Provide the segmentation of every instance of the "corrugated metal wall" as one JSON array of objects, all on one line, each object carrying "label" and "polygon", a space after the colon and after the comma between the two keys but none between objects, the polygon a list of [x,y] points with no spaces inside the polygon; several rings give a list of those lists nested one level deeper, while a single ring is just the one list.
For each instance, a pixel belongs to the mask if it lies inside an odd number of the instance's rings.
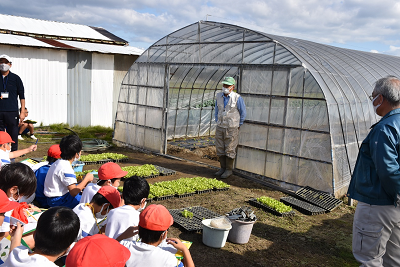
[{"label": "corrugated metal wall", "polygon": [[114,118],[112,117],[113,95],[113,78],[114,56],[110,55],[94,53],[92,56],[92,73],[91,96],[92,101],[91,110],[91,125],[112,126]]},{"label": "corrugated metal wall", "polygon": [[13,58],[11,71],[20,76],[23,82],[25,90],[26,105],[29,111],[29,118],[38,122],[38,126],[41,122],[45,125],[53,123],[62,123],[67,121],[67,72],[65,71],[67,67],[67,52],[63,50],[58,50],[41,48],[19,47],[4,45],[0,45],[0,54],[6,54]]},{"label": "corrugated metal wall", "polygon": [[67,123],[71,126],[77,125],[86,126],[98,125],[112,127],[114,123],[119,92],[121,83],[126,73],[138,56],[105,54],[80,51],[25,47],[19,47],[8,45],[0,45],[0,54],[6,54],[13,58],[13,63],[11,71],[19,75],[24,83],[26,104],[29,110],[29,118],[38,122],[37,126],[41,124],[46,125],[57,123]]},{"label": "corrugated metal wall", "polygon": [[92,78],[91,74],[92,68],[92,57],[91,53],[74,51],[68,51],[68,97],[67,101],[68,105],[68,114],[67,123],[72,126],[75,125],[79,125],[84,126],[91,125],[91,86]]}]

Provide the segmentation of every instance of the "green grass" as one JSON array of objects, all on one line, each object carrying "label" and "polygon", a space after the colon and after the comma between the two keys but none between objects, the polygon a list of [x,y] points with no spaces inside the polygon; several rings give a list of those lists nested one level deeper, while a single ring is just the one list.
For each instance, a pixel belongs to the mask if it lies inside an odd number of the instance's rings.
[{"label": "green grass", "polygon": [[49,126],[42,127],[39,129],[46,130],[47,130],[51,132],[56,132],[60,134],[66,134],[64,135],[72,134],[72,132],[64,128],[72,129],[71,130],[73,131],[82,139],[92,138],[105,140],[111,143],[112,139],[113,131],[113,129],[109,127],[97,126],[90,126],[86,127],[80,126],[75,126],[71,127],[67,124],[53,124]]}]

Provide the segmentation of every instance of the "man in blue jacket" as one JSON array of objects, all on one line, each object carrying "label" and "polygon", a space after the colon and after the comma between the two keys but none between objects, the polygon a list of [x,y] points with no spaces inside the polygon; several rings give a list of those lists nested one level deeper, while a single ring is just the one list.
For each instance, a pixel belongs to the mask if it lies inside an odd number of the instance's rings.
[{"label": "man in blue jacket", "polygon": [[368,135],[362,143],[349,187],[348,192],[349,197],[358,201],[353,223],[353,256],[364,266],[400,266],[400,209],[398,205],[400,201],[400,80],[393,76],[389,76],[378,80],[370,98],[376,114],[382,117],[380,121],[372,126]]}]

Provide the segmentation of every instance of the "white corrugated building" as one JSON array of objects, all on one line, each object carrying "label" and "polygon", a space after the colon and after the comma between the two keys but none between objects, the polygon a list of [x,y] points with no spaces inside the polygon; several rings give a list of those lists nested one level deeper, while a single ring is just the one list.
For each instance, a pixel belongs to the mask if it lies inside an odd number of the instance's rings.
[{"label": "white corrugated building", "polygon": [[76,125],[87,126],[99,125],[109,127],[113,126],[121,83],[127,71],[143,50],[129,46],[128,42],[116,36],[104,29],[90,26],[41,20],[0,14],[0,54],[6,54],[13,58],[11,71],[19,75],[24,83],[25,91],[26,105],[29,111],[29,118],[45,125],[56,123],[67,123],[72,126]]}]

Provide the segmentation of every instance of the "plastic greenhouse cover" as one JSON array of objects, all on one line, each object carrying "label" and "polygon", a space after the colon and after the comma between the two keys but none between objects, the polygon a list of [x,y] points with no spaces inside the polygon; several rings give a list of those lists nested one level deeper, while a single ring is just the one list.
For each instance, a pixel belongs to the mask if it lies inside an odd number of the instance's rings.
[{"label": "plastic greenhouse cover", "polygon": [[244,43],[243,59],[243,63],[254,64],[273,64],[274,55],[275,43],[271,42],[269,43]]}]

